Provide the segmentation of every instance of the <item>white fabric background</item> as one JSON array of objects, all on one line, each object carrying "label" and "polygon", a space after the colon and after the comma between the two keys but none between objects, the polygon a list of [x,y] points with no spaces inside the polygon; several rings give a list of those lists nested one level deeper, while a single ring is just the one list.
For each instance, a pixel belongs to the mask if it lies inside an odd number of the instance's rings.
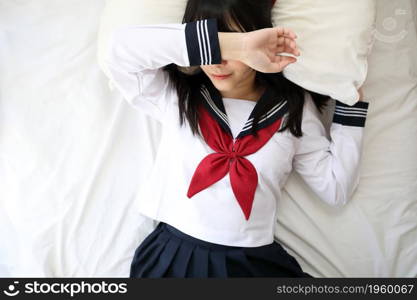
[{"label": "white fabric background", "polygon": [[[127,105],[117,91],[110,92],[106,79],[98,67],[96,57],[97,32],[100,14],[104,6],[104,0],[70,0],[18,1],[0,0],[0,276],[56,276],[127,277],[134,250],[157,223],[138,214],[133,203],[133,198],[142,180],[149,170],[158,145],[159,125]],[[378,0],[378,33],[391,37],[401,36],[402,30],[408,33],[397,41],[380,36],[371,55],[369,74],[365,86],[365,96],[371,103],[367,122],[361,183],[351,202],[341,210],[329,208],[314,197],[296,176],[291,176],[285,189],[285,198],[279,203],[276,236],[286,249],[296,257],[306,272],[318,277],[368,276],[373,277],[417,277],[417,104],[417,6],[414,0]],[[396,9],[403,9],[406,14],[396,14]]]}]

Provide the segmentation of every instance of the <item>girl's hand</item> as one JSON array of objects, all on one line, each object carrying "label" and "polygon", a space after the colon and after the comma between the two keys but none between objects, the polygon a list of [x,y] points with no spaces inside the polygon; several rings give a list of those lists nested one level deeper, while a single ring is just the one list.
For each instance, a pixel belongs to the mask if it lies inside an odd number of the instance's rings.
[{"label": "girl's hand", "polygon": [[291,29],[279,27],[274,27],[272,28],[267,28],[244,33],[243,39],[242,50],[238,59],[255,70],[265,73],[273,73],[280,72],[288,65],[297,61],[294,57],[279,55],[285,52],[299,57],[300,53],[297,46],[295,40],[297,36]]}]

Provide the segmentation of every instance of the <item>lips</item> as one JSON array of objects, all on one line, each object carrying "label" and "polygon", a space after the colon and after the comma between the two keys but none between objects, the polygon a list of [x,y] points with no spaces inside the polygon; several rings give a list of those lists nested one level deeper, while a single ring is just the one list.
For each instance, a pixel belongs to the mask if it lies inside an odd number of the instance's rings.
[{"label": "lips", "polygon": [[231,76],[231,74],[222,75],[218,75],[212,74],[213,78],[218,79],[225,79]]}]

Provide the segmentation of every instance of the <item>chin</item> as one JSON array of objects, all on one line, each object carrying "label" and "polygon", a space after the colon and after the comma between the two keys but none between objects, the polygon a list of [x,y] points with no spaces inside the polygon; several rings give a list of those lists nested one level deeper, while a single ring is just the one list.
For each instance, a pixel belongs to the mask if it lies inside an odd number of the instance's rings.
[{"label": "chin", "polygon": [[224,92],[228,92],[232,90],[233,90],[233,86],[232,86],[229,84],[224,84],[216,82],[213,82],[213,85],[220,91]]}]

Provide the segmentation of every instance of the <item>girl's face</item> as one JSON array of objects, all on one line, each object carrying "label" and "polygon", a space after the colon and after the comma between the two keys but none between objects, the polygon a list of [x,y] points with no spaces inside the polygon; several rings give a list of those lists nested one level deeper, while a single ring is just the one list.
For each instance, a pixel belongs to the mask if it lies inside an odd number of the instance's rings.
[{"label": "girl's face", "polygon": [[[257,94],[258,92],[255,86],[256,71],[240,61],[236,60],[222,60],[221,64],[209,65],[202,65],[200,66],[202,70],[208,77],[216,88],[219,90],[223,97],[242,99],[249,99],[258,98]],[[234,32],[245,32],[238,24],[232,20],[228,20],[231,27]],[[220,77],[215,75],[222,75]]]},{"label": "girl's face", "polygon": [[[234,94],[240,95],[240,97],[245,97],[243,93],[248,92],[253,88],[255,79],[256,71],[243,63],[237,60],[222,60],[221,64],[211,65],[202,65],[201,68],[203,72],[207,75],[215,87],[222,93],[223,97],[229,97]],[[215,75],[221,75],[226,77],[219,77]]]}]

